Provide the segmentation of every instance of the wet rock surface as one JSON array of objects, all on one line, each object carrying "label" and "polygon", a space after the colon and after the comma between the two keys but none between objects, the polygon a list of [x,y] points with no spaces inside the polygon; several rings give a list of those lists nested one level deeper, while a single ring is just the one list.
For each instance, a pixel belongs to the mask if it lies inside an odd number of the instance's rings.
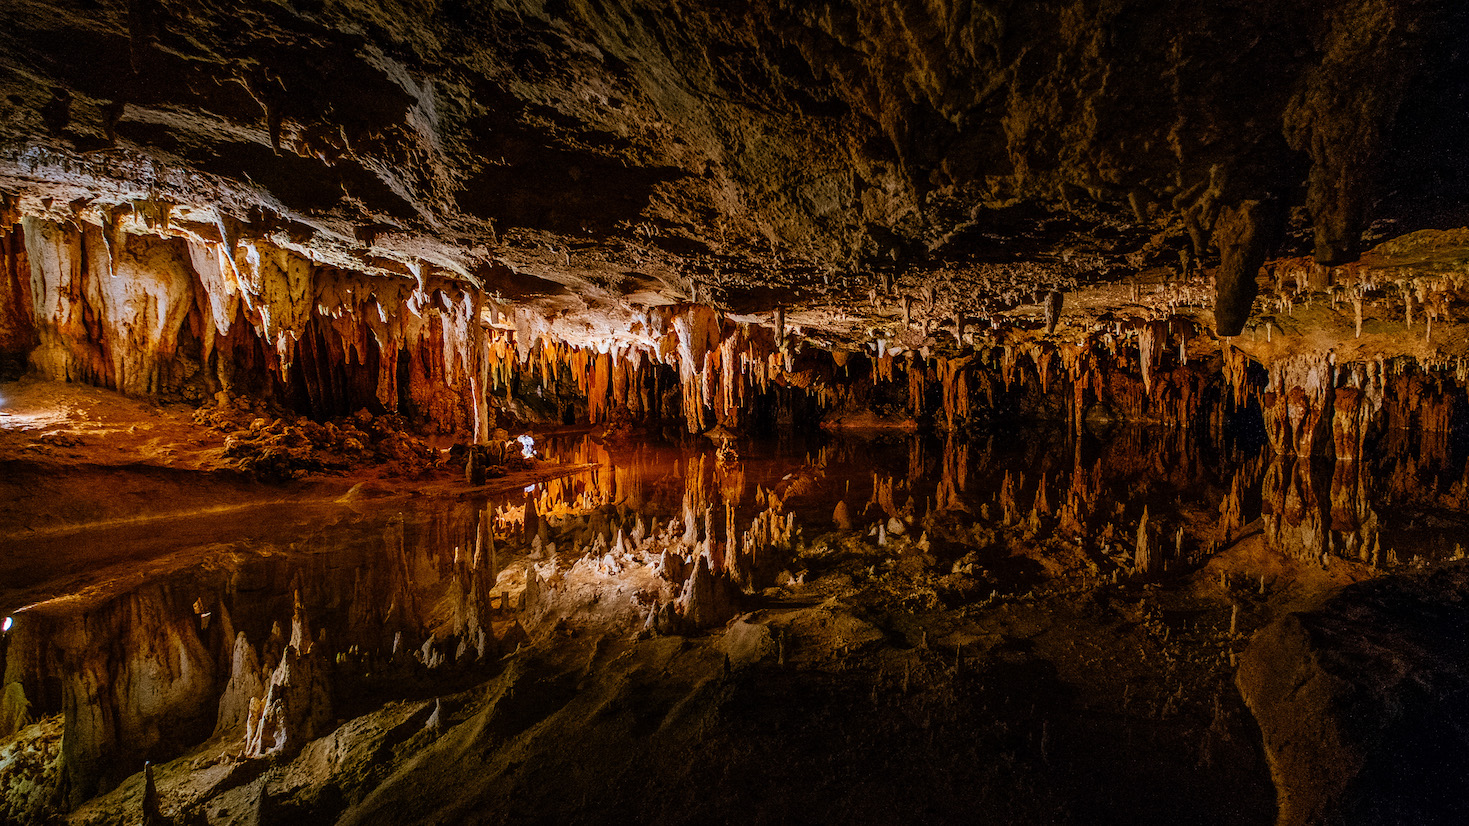
[{"label": "wet rock surface", "polygon": [[1469,605],[1465,601],[1469,569],[1460,563],[1430,573],[1399,576],[1349,586],[1312,610],[1293,613],[1257,632],[1241,657],[1236,683],[1259,724],[1278,790],[1281,824],[1399,822],[1456,823],[1469,813],[1455,786],[1459,768],[1469,754],[1469,713],[1464,710],[1469,691]]}]

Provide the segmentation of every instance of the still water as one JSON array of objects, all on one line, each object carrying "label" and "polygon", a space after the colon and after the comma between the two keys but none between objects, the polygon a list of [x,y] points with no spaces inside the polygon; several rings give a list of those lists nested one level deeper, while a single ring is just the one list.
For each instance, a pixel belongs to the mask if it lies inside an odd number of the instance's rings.
[{"label": "still water", "polygon": [[[543,588],[581,589],[602,616],[652,630],[660,606],[688,575],[689,560],[703,553],[756,605],[780,587],[820,578],[810,547],[846,542],[922,556],[933,570],[969,577],[968,587],[929,593],[928,606],[1048,588],[1054,583],[1185,574],[1221,548],[1256,532],[1281,555],[1329,567],[1337,560],[1384,569],[1463,555],[1466,457],[1439,438],[1400,439],[1366,462],[1316,462],[1276,456],[1259,446],[1208,442],[1187,431],[1119,428],[1102,437],[1031,428],[977,439],[901,434],[776,442],[602,444],[582,434],[543,439],[536,483],[486,495],[467,490],[377,491],[332,500],[291,500],[183,517],[70,529],[0,541],[0,555],[12,561],[0,586],[0,615],[9,619],[0,644],[0,737],[33,720],[64,713],[70,740],[69,796],[81,801],[134,773],[143,760],[168,759],[242,719],[220,701],[245,649],[269,669],[294,635],[306,634],[332,672],[330,717],[349,718],[393,698],[429,697],[472,684],[527,640],[526,620]],[[1044,559],[1050,547],[1066,550],[1064,563]],[[1152,550],[1139,559],[1140,529]]]}]

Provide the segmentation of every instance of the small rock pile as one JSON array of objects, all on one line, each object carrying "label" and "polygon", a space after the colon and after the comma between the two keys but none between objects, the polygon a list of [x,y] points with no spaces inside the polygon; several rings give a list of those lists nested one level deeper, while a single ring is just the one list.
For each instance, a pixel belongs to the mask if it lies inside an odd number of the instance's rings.
[{"label": "small rock pile", "polygon": [[380,466],[389,476],[414,477],[439,468],[444,461],[439,451],[405,430],[406,421],[398,414],[374,416],[364,408],[351,416],[321,423],[272,409],[265,402],[244,397],[231,398],[219,393],[214,402],[198,409],[194,415],[195,422],[225,435],[225,457],[235,460],[237,467],[267,481],[285,481],[318,472],[334,473],[365,465]]}]

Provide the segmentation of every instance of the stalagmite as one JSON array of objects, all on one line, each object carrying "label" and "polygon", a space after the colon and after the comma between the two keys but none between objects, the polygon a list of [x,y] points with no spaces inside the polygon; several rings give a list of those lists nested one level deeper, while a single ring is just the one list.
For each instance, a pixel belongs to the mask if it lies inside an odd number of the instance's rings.
[{"label": "stalagmite", "polygon": [[682,617],[691,628],[706,628],[724,623],[736,613],[736,608],[733,589],[726,577],[711,573],[707,558],[701,554],[694,562],[694,569],[684,587]]},{"label": "stalagmite", "polygon": [[833,513],[833,521],[837,529],[843,531],[851,531],[853,527],[852,519],[845,501],[839,501],[836,506]]},{"label": "stalagmite", "polygon": [[[1469,12],[1448,1],[1322,3],[418,3],[404,9],[340,3],[36,2],[0,10],[0,572],[0,823],[313,822],[814,819],[994,820],[1436,822],[1412,807],[1466,808],[1444,745],[1469,725],[1425,725],[1469,678],[1451,613],[1469,609],[1459,530],[1469,518],[1469,227],[1457,229],[1469,152],[1460,130]],[[1448,584],[1422,612],[1395,597]]]},{"label": "stalagmite", "polygon": [[143,826],[172,826],[172,822],[162,814],[161,803],[155,782],[152,763],[147,761],[144,765],[144,787],[141,804],[141,822]]},{"label": "stalagmite", "polygon": [[284,650],[280,663],[272,673],[268,682],[264,699],[258,702],[252,700],[245,735],[245,753],[251,756],[263,756],[275,753],[294,755],[308,742],[325,734],[334,719],[330,686],[329,662],[313,641],[306,619],[305,610],[298,597],[290,642]]}]

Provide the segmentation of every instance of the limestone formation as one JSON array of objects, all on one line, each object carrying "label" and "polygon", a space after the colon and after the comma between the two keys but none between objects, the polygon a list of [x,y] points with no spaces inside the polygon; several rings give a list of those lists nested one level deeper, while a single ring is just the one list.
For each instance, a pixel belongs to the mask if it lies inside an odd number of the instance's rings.
[{"label": "limestone formation", "polygon": [[846,505],[845,501],[839,501],[834,510],[832,519],[837,530],[845,531],[849,531],[853,529],[853,524],[849,510]]},{"label": "limestone formation", "polygon": [[1460,535],[1469,525],[1468,143],[1469,11],[1447,0],[1242,3],[849,3],[417,3],[26,0],[0,9],[0,822],[392,822],[785,819],[1047,822],[1234,821],[1296,822],[1465,821],[1456,789]]},{"label": "limestone formation", "polygon": [[1454,799],[1448,772],[1469,746],[1461,732],[1463,711],[1454,700],[1463,684],[1462,627],[1466,620],[1458,595],[1463,588],[1464,568],[1455,567],[1436,574],[1353,585],[1315,609],[1289,615],[1255,635],[1240,664],[1237,681],[1260,726],[1280,795],[1279,823],[1364,822],[1385,818],[1438,819],[1463,810],[1463,803]]},{"label": "limestone formation", "polygon": [[299,595],[290,640],[267,682],[263,699],[250,698],[244,738],[246,755],[263,756],[275,753],[294,755],[307,743],[326,733],[334,721],[331,688],[330,662],[313,641],[304,606],[299,603]]},{"label": "limestone formation", "polygon": [[62,743],[63,769],[71,803],[80,803],[135,772],[146,755],[169,753],[208,734],[213,715],[215,665],[199,636],[191,601],[174,589],[156,586],[139,590],[46,628],[67,667],[62,693],[66,727]]},{"label": "limestone formation", "polygon": [[1138,524],[1134,554],[1134,567],[1137,572],[1144,575],[1152,573],[1160,568],[1162,564],[1162,555],[1155,532],[1149,522],[1148,512],[1145,505]]},{"label": "limestone formation", "polygon": [[257,704],[264,698],[266,687],[266,676],[255,650],[248,641],[244,632],[239,632],[234,643],[228,681],[220,698],[215,730],[215,735],[231,735],[240,733],[248,723],[252,706]]}]

